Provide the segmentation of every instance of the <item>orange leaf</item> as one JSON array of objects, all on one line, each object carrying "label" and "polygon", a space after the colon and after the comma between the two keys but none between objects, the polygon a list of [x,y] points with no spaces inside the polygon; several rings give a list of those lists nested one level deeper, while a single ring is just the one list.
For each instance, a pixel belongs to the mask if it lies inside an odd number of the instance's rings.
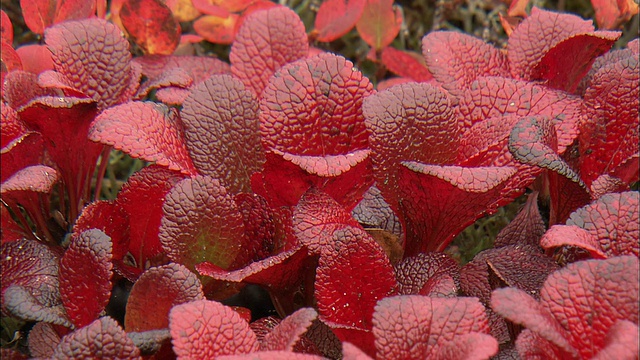
[{"label": "orange leaf", "polygon": [[381,50],[392,42],[399,32],[403,19],[402,10],[398,7],[393,8],[393,0],[367,0],[364,10],[360,19],[357,23],[356,27],[360,35],[365,42],[377,50]]},{"label": "orange leaf", "polygon": [[171,11],[161,0],[125,0],[120,10],[120,17],[127,32],[134,42],[147,54],[162,54],[167,55],[172,53],[179,43],[181,31],[179,23],[175,20]]},{"label": "orange leaf", "polygon": [[193,26],[196,33],[210,42],[220,44],[231,44],[235,37],[236,23],[239,17],[237,14],[231,14],[226,18],[210,15],[204,16],[195,21]]}]

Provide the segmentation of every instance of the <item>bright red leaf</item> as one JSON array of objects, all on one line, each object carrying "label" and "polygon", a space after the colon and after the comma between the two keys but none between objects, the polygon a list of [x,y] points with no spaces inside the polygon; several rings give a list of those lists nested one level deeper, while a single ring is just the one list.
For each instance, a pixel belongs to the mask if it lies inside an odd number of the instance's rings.
[{"label": "bright red leaf", "polygon": [[83,232],[76,236],[72,237],[70,244],[60,261],[59,277],[61,298],[69,317],[77,328],[84,327],[96,319],[104,310],[110,298],[112,286],[111,280],[112,276],[112,246],[111,239],[101,231],[96,229],[92,229]]},{"label": "bright red leaf", "polygon": [[112,359],[133,360],[141,359],[139,350],[127,336],[125,332],[118,324],[115,320],[109,317],[102,317],[85,327],[75,331],[68,335],[63,337],[53,354],[52,359],[62,360],[71,358],[78,359],[93,359],[97,358],[106,359]]},{"label": "bright red leaf", "polygon": [[31,45],[25,45],[16,49],[16,53],[20,56],[23,70],[35,74],[39,74],[45,71],[54,69],[53,61],[49,49],[43,45],[33,44]]},{"label": "bright red leaf", "polygon": [[257,352],[259,345],[255,333],[249,328],[249,324],[244,320],[232,309],[217,302],[205,300],[199,300],[175,306],[171,310],[169,316],[170,320],[169,325],[172,337],[173,349],[177,356],[178,360],[195,359],[206,359],[222,355],[230,355]]},{"label": "bright red leaf", "polygon": [[12,45],[14,36],[13,31],[13,27],[11,21],[9,17],[4,10],[0,10],[0,16],[1,20],[0,29],[0,37],[1,41],[7,44]]},{"label": "bright red leaf", "polygon": [[214,177],[221,181],[230,193],[250,192],[250,175],[261,170],[264,162],[264,156],[260,139],[258,113],[258,103],[253,94],[238,80],[228,75],[211,76],[212,77],[195,87],[183,104],[181,115],[184,126],[186,146],[195,165],[201,174]]},{"label": "bright red leaf", "polygon": [[638,166],[639,138],[638,134],[639,122],[638,112],[640,91],[636,85],[640,80],[638,60],[636,54],[605,65],[594,74],[584,96],[584,120],[581,125],[579,141],[580,155],[580,167],[581,175],[588,186],[600,175],[606,173],[619,178],[625,183],[630,184],[638,180]]},{"label": "bright red leaf", "polygon": [[170,264],[151,268],[143,273],[135,283],[128,298],[124,321],[125,329],[129,332],[136,332],[167,328],[169,324],[169,310],[176,305],[196,300],[203,300],[204,296],[201,284],[197,276],[182,265],[171,263]]},{"label": "bright red leaf", "polygon": [[[395,293],[396,281],[393,268],[380,245],[375,242],[365,231],[355,227],[345,227],[334,232],[327,252],[321,255],[316,273],[315,291],[320,317],[323,321],[351,328],[355,330],[370,330],[372,325],[371,318],[375,304],[380,300]],[[335,333],[343,342],[349,339],[341,337],[341,333]]]},{"label": "bright red leaf", "polygon": [[91,140],[112,146],[129,154],[133,157],[156,163],[172,170],[180,171],[187,175],[196,175],[197,171],[187,151],[185,144],[183,127],[177,112],[164,105],[147,102],[130,102],[103,111],[91,125],[88,136]]},{"label": "bright red leaf", "polygon": [[367,2],[366,0],[327,0],[322,2],[317,12],[314,25],[314,32],[317,33],[316,38],[318,41],[327,42],[333,41],[341,37],[350,31],[354,27],[361,16]]},{"label": "bright red leaf", "polygon": [[242,81],[246,87],[259,96],[267,84],[269,79],[279,68],[288,63],[306,57],[308,52],[308,41],[304,25],[296,13],[286,7],[276,7],[269,9],[255,12],[248,16],[238,31],[229,56],[232,66],[232,73]]},{"label": "bright red leaf", "polygon": [[120,9],[119,15],[121,20],[131,39],[147,54],[156,54],[171,55],[178,45],[180,40],[181,30],[179,22],[175,19],[172,12],[163,0],[125,0]]},{"label": "bright red leaf", "polygon": [[77,20],[87,18],[96,13],[96,1],[86,0],[73,0],[69,1],[53,0],[37,0],[33,1],[25,0],[20,0],[20,6],[25,22],[31,31],[38,34],[43,34],[44,30],[54,24],[68,20]]},{"label": "bright red leaf", "polygon": [[[491,301],[493,309],[510,320],[525,326],[532,332],[548,341],[547,345],[540,342],[536,345],[528,343],[526,347],[548,346],[563,357],[570,356],[588,358],[596,356],[605,346],[605,341],[613,326],[619,320],[628,320],[638,325],[638,258],[634,256],[623,256],[605,260],[591,260],[574,263],[549,275],[540,292],[540,302],[536,301],[523,291],[511,288],[494,290]],[[517,343],[521,353],[522,343]]]},{"label": "bright red leaf", "polygon": [[[415,52],[404,51],[398,50],[389,46],[383,49],[381,55],[381,61],[387,68],[389,70],[397,75],[409,78],[417,82],[425,82],[433,79],[434,78],[430,71],[427,67],[424,60],[421,55]],[[381,91],[379,84],[377,88]]]},{"label": "bright red leaf", "polygon": [[82,212],[76,221],[73,228],[73,236],[78,236],[83,232],[92,229],[96,229],[100,230],[110,237],[112,245],[111,256],[113,261],[122,260],[129,250],[129,222],[126,212],[113,201],[99,200],[91,203],[83,208]]},{"label": "bright red leaf", "polygon": [[381,300],[376,306],[373,321],[377,358],[392,359],[424,359],[428,358],[441,359],[461,359],[466,358],[487,359],[498,352],[498,342],[488,334],[489,328],[482,304],[475,298],[432,298],[415,295],[402,295]]},{"label": "bright red leaf", "polygon": [[377,51],[381,50],[389,45],[399,33],[403,20],[402,12],[399,8],[393,5],[393,0],[366,0],[362,15],[356,24],[356,27],[360,36],[366,43]]}]

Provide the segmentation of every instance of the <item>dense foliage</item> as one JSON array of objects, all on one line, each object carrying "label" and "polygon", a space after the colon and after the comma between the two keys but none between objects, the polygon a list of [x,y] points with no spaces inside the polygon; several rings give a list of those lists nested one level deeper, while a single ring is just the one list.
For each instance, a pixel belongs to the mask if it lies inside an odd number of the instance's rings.
[{"label": "dense foliage", "polygon": [[[7,14],[2,11],[2,234],[1,250],[3,339],[3,358],[207,359],[513,359],[634,359],[639,351],[639,118],[639,40],[614,49],[628,20],[638,12],[638,4],[593,2],[600,30],[576,15],[527,6],[527,1],[515,1],[498,16],[505,34],[499,44],[455,30],[430,31],[421,38],[421,53],[396,48],[406,15],[390,0],[327,0],[319,6],[311,32],[302,19],[306,13],[267,1],[205,1],[115,0],[111,2],[38,0],[21,2],[22,23],[43,43],[20,46]],[[468,263],[452,256],[451,242],[473,223],[511,204],[523,204],[510,222]],[[337,52],[338,42],[355,36],[370,49],[352,60]],[[224,58],[193,53],[210,48]]]}]

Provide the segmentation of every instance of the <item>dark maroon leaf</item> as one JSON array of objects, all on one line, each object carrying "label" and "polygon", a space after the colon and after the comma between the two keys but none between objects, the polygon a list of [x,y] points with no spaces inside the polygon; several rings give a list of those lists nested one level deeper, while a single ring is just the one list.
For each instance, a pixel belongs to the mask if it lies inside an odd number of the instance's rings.
[{"label": "dark maroon leaf", "polygon": [[[26,321],[45,322],[70,328],[73,328],[73,325],[67,316],[64,308],[61,304],[57,305],[48,305],[35,297],[31,290],[19,285],[10,285],[3,291],[3,307],[6,313],[10,315]],[[59,296],[56,294],[47,294],[50,296],[52,295],[54,301],[59,302]]]},{"label": "dark maroon leaf", "polygon": [[512,221],[498,233],[494,242],[494,247],[500,247],[510,245],[521,245],[538,246],[541,237],[545,234],[546,228],[538,207],[538,192],[532,192],[527,198],[527,200],[523,207]]},{"label": "dark maroon leaf", "polygon": [[180,171],[187,175],[196,175],[197,171],[193,164],[185,146],[184,131],[177,112],[163,105],[149,102],[129,102],[103,111],[90,126],[89,133],[89,138],[94,141],[104,143],[129,154],[133,157],[156,163],[172,170]]},{"label": "dark maroon leaf", "polygon": [[58,359],[62,360],[71,358],[76,359],[120,359],[124,360],[133,359],[140,359],[139,349],[134,344],[127,336],[125,332],[118,324],[115,320],[109,317],[103,317],[82,328],[62,338],[51,359]]},{"label": "dark maroon leaf", "polygon": [[0,186],[0,193],[5,204],[11,207],[14,212],[20,212],[18,205],[22,207],[35,223],[41,226],[46,226],[46,219],[48,214],[44,213],[44,209],[49,209],[49,200],[48,196],[52,191],[55,184],[59,179],[59,173],[52,168],[42,165],[32,165],[18,171],[3,182]]},{"label": "dark maroon leaf", "polygon": [[[373,329],[378,358],[391,359],[410,359],[441,358],[462,359],[465,355],[465,349],[478,351],[473,358],[486,359],[498,352],[498,342],[488,334],[489,328],[482,304],[475,298],[433,298],[415,295],[402,295],[381,300],[376,306],[373,321],[374,325]],[[457,344],[457,350],[453,349]]]},{"label": "dark maroon leaf", "polygon": [[218,178],[231,193],[250,192],[250,176],[255,172],[260,171],[265,160],[260,140],[258,113],[258,103],[255,97],[239,80],[228,75],[218,75],[210,78],[192,89],[190,96],[185,100],[181,114],[184,125],[186,146],[195,165],[201,174]]},{"label": "dark maroon leaf", "polygon": [[256,244],[260,244],[254,257],[254,260],[263,259],[273,254],[276,238],[276,226],[273,213],[265,199],[259,195],[247,193],[241,193],[236,195],[234,199],[243,218],[243,222],[245,227],[245,235],[247,239],[252,239]]},{"label": "dark maroon leaf", "polygon": [[[627,320],[638,324],[638,258],[634,256],[621,256],[606,260],[591,260],[574,263],[550,275],[541,289],[539,303],[521,290],[511,288],[495,290],[492,296],[492,307],[499,313],[514,322],[524,325],[532,332],[549,341],[554,352],[567,356],[591,358],[604,348],[607,335],[618,320]],[[546,344],[538,342],[536,346],[528,339],[527,344],[528,351]]]},{"label": "dark maroon leaf", "polygon": [[259,96],[267,85],[270,77],[281,67],[286,64],[306,57],[308,52],[308,41],[304,25],[296,13],[287,7],[275,7],[261,11],[257,11],[247,16],[237,33],[229,56],[233,75],[239,78],[247,88]]},{"label": "dark maroon leaf", "polygon": [[398,284],[398,293],[402,295],[420,295],[436,297],[452,297],[456,296],[460,282],[460,269],[458,264],[450,257],[441,253],[421,253],[414,257],[407,257],[395,266],[395,274]]},{"label": "dark maroon leaf", "polygon": [[4,293],[7,288],[12,285],[22,286],[24,290],[32,295],[36,301],[45,306],[53,306],[61,304],[59,289],[58,272],[59,256],[52,251],[48,246],[38,241],[25,239],[1,244],[2,299],[3,313],[6,313],[5,306]]},{"label": "dark maroon leaf", "polygon": [[124,324],[127,332],[139,332],[166,328],[170,325],[168,315],[171,308],[176,305],[196,300],[203,300],[204,296],[201,284],[196,275],[183,266],[175,263],[151,268],[143,273],[132,288],[127,302]]},{"label": "dark maroon leaf", "polygon": [[167,195],[163,208],[164,215],[161,221],[159,233],[160,242],[165,252],[171,260],[184,265],[191,270],[195,269],[195,265],[203,262],[209,261],[222,268],[227,269],[233,266],[244,266],[248,260],[252,258],[258,246],[252,243],[252,239],[246,239],[243,220],[235,202],[218,180],[208,176],[198,176],[182,180],[174,185]]},{"label": "dark maroon leaf", "polygon": [[[364,231],[355,227],[346,227],[333,232],[332,241],[327,247],[326,253],[321,254],[316,272],[315,293],[318,304],[318,310],[321,320],[358,329],[371,330],[371,318],[375,304],[381,299],[395,293],[396,281],[392,267],[382,248]],[[349,339],[341,338],[343,342]]]},{"label": "dark maroon leaf", "polygon": [[298,341],[300,341],[302,336],[308,329],[317,316],[317,312],[311,308],[303,308],[286,317],[270,332],[263,339],[260,344],[260,349],[263,351],[274,351],[278,350],[287,351],[293,351],[294,347]]},{"label": "dark maroon leaf", "polygon": [[60,343],[61,338],[50,323],[40,322],[35,324],[29,332],[28,341],[29,351],[32,357],[43,358],[48,358],[52,356],[56,347]]},{"label": "dark maroon leaf", "polygon": [[111,280],[112,276],[112,246],[111,239],[101,231],[96,229],[92,229],[83,232],[72,238],[69,246],[60,261],[59,277],[61,298],[69,317],[77,328],[81,328],[91,323],[103,312],[110,298],[112,286]]},{"label": "dark maroon leaf", "polygon": [[248,323],[244,320],[232,309],[217,302],[205,300],[199,300],[175,306],[171,309],[169,316],[169,326],[171,333],[174,352],[181,359],[207,358],[217,356],[250,353],[257,351],[259,346],[256,336],[250,328]]},{"label": "dark maroon leaf", "polygon": [[135,91],[131,91],[131,83],[137,83],[139,79],[134,76],[130,65],[131,55],[129,49],[129,44],[116,26],[102,19],[93,18],[83,20],[66,22],[47,29],[45,33],[45,41],[52,53],[55,70],[63,75],[68,84],[81,91],[98,102],[98,106],[101,110],[128,100]]}]

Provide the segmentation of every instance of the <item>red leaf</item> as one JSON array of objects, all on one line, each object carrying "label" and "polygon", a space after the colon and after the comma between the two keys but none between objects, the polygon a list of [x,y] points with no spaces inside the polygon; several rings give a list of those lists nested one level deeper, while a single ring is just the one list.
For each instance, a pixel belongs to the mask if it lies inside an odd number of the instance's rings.
[{"label": "red leaf", "polygon": [[401,167],[400,160],[414,160],[426,163],[441,164],[448,164],[455,160],[461,125],[450,104],[449,98],[444,91],[430,84],[407,83],[399,85],[366,98],[363,104],[363,111],[367,128],[370,132],[369,145],[372,151],[371,155],[376,183],[386,201],[390,204],[391,208],[399,214],[398,193],[399,172]]},{"label": "red leaf", "polygon": [[596,201],[575,211],[567,221],[567,225],[575,225],[588,231],[598,243],[600,251],[610,257],[625,255],[631,255],[640,256],[640,245],[638,241],[640,234],[638,222],[639,214],[639,192],[631,191],[618,194],[606,194]]},{"label": "red leaf", "polygon": [[305,193],[294,210],[293,215],[293,229],[296,236],[302,244],[306,245],[311,252],[318,254],[332,254],[334,251],[334,232],[349,227],[356,227],[362,229],[358,222],[354,220],[350,213],[345,210],[340,204],[326,194],[314,188],[312,188]]},{"label": "red leaf", "polygon": [[231,193],[250,192],[250,176],[255,172],[260,171],[265,160],[260,140],[258,113],[258,102],[252,93],[248,91],[240,81],[228,75],[213,76],[195,87],[183,104],[181,115],[184,123],[186,146],[196,167],[204,175],[208,175],[220,180]]},{"label": "red leaf", "polygon": [[389,45],[399,33],[403,20],[402,12],[400,8],[393,5],[393,0],[367,0],[362,15],[356,24],[356,27],[361,38],[369,45],[377,51],[381,50]]},{"label": "red leaf", "polygon": [[11,105],[3,102],[1,108],[1,120],[0,125],[1,127],[0,148],[4,148],[16,139],[26,134],[28,130],[24,123],[18,118],[18,114]]},{"label": "red leaf", "polygon": [[535,67],[530,76],[532,80],[541,80],[549,87],[566,91],[571,93],[575,92],[582,78],[586,75],[594,61],[597,57],[609,51],[616,41],[621,36],[621,32],[609,32],[600,31],[590,34],[582,34],[573,36],[557,44],[549,50]]},{"label": "red leaf", "polygon": [[111,254],[112,260],[122,260],[129,250],[129,243],[130,235],[129,220],[125,211],[114,202],[103,200],[95,201],[83,208],[82,212],[73,227],[73,236],[78,237],[83,232],[92,229],[99,229],[111,238],[112,247]]},{"label": "red leaf", "polygon": [[265,89],[260,104],[260,127],[263,145],[267,148],[298,155],[314,155],[318,156],[346,154],[355,150],[361,150],[367,148],[367,134],[361,108],[363,99],[372,93],[372,85],[362,73],[356,70],[351,62],[342,57],[331,54],[326,54],[305,59],[289,64],[278,70]]},{"label": "red leaf", "polygon": [[[324,321],[363,330],[370,330],[372,325],[371,318],[375,304],[381,299],[395,293],[396,281],[392,267],[382,248],[364,231],[355,227],[347,227],[334,231],[332,243],[327,251],[320,256],[318,267],[316,271],[315,294],[317,301],[320,318]],[[348,340],[341,337],[342,341]]]},{"label": "red leaf", "polygon": [[633,15],[638,14],[638,4],[628,0],[617,1],[605,0],[594,0],[592,3],[595,13],[595,18],[600,29],[619,29],[623,24],[631,19]]},{"label": "red leaf", "polygon": [[167,328],[169,324],[169,310],[176,305],[196,300],[203,300],[204,296],[201,284],[197,276],[182,265],[171,263],[170,264],[151,268],[143,273],[135,283],[131,290],[127,303],[124,322],[126,330],[130,332],[136,332]]},{"label": "red leaf", "polygon": [[626,358],[631,359],[638,355],[640,350],[637,339],[640,337],[640,332],[638,328],[638,325],[626,320],[619,320],[609,330],[605,339],[605,345],[601,351],[592,359],[600,360],[617,358],[621,359]]},{"label": "red leaf", "polygon": [[57,346],[60,342],[61,338],[55,330],[52,325],[44,322],[39,322],[33,326],[33,328],[29,331],[28,342],[29,351],[31,356],[39,358],[50,358],[53,354]]},{"label": "red leaf", "polygon": [[20,70],[16,70],[9,73],[5,78],[3,98],[11,108],[20,110],[22,107],[27,105],[30,101],[42,96],[56,96],[59,94],[54,90],[41,87],[38,82],[38,76],[32,73]]},{"label": "red leaf", "polygon": [[214,57],[198,56],[172,56],[148,55],[134,58],[132,62],[138,64],[142,67],[142,74],[150,79],[156,79],[161,77],[166,73],[174,69],[179,69],[184,71],[192,78],[194,83],[200,83],[207,79],[212,75],[217,74],[231,74],[230,65]]},{"label": "red leaf", "polygon": [[348,342],[343,342],[342,344],[343,360],[371,360],[374,358],[369,357],[366,353],[354,345]]},{"label": "red leaf", "polygon": [[69,247],[60,261],[59,277],[61,298],[69,317],[77,328],[84,327],[96,319],[104,310],[110,298],[112,286],[111,280],[112,276],[112,265],[111,260],[112,246],[111,239],[101,231],[96,229],[92,229],[83,232],[72,238]]},{"label": "red leaf", "polygon": [[12,45],[14,36],[13,31],[13,27],[11,21],[9,17],[4,10],[0,10],[0,16],[1,20],[0,27],[0,37],[1,41],[7,44]]},{"label": "red leaf", "polygon": [[402,295],[421,295],[435,297],[452,297],[456,296],[459,286],[460,280],[460,266],[450,257],[441,253],[421,253],[414,257],[409,257],[404,259],[395,266],[395,274],[398,284],[398,293]]},{"label": "red leaf", "polygon": [[494,242],[494,247],[500,247],[510,245],[523,245],[538,246],[541,237],[545,234],[546,228],[538,207],[538,192],[532,192],[527,198],[527,200],[523,207],[512,221],[498,233]]},{"label": "red leaf", "polygon": [[231,282],[243,282],[261,285],[270,290],[274,290],[278,292],[284,292],[292,290],[303,280],[303,273],[308,264],[310,258],[305,247],[298,247],[258,261],[255,261],[243,268],[233,271],[227,271],[215,265],[208,262],[204,262],[196,265],[196,269],[201,275],[208,276],[220,281]]},{"label": "red leaf", "polygon": [[31,294],[39,302],[46,306],[55,306],[61,303],[59,292],[58,269],[59,256],[54,253],[48,246],[38,241],[22,239],[11,242],[1,244],[2,302],[3,315],[6,312],[4,294],[6,289],[12,285],[17,285],[22,287]]},{"label": "red leaf", "polygon": [[16,49],[16,53],[20,56],[24,71],[30,72],[34,74],[39,74],[45,71],[54,69],[54,66],[51,53],[46,46],[34,44],[35,45],[25,45]]},{"label": "red leaf", "polygon": [[525,246],[519,245],[511,245],[486,251],[482,258],[488,265],[491,269],[507,286],[516,287],[529,293],[535,296],[538,294],[543,283],[549,274],[558,269],[557,265],[553,259],[539,252],[538,247]]},{"label": "red leaf", "polygon": [[[452,348],[453,344],[466,340],[472,343],[468,348],[475,348],[483,350],[485,359],[497,353],[498,349],[497,341],[489,336],[477,336],[480,334],[488,334],[489,330],[487,319],[484,313],[484,308],[476,298],[432,298],[415,295],[402,295],[381,300],[376,306],[373,320],[374,326],[373,330],[376,340],[377,358],[391,359],[462,358],[464,353],[461,346],[454,352]],[[474,337],[468,338],[469,334],[479,334]]]},{"label": "red leaf", "polygon": [[568,146],[572,144],[578,134],[578,125],[583,115],[581,110],[582,102],[580,98],[570,95],[563,91],[556,90],[532,83],[499,77],[480,77],[472,86],[468,88],[460,102],[460,113],[465,119],[466,127],[492,117],[498,117],[513,114],[519,117],[534,116],[545,116],[553,121],[557,131],[558,153],[563,154]]},{"label": "red leaf", "polygon": [[[397,75],[415,80],[417,82],[426,82],[434,78],[430,71],[427,67],[424,60],[420,54],[413,52],[397,50],[397,49],[388,46],[383,49],[381,55],[381,61],[387,68],[389,70]],[[381,92],[382,90],[378,83],[378,88]]]},{"label": "red leaf", "polygon": [[321,360],[326,358],[317,355],[296,353],[289,351],[258,351],[243,355],[228,355],[217,357],[215,359],[222,360],[278,360],[282,359],[295,360]]},{"label": "red leaf", "polygon": [[289,351],[293,351],[296,344],[300,341],[303,334],[307,331],[311,324],[317,317],[317,312],[311,308],[303,308],[288,316],[274,328],[271,332],[267,333],[260,345],[260,349],[264,351],[268,350],[273,351],[278,350]]},{"label": "red leaf", "polygon": [[54,24],[69,20],[84,19],[96,14],[96,1],[78,0],[68,0],[64,1],[56,0],[47,0],[25,1],[21,0],[20,4],[25,20],[26,25],[35,33],[42,35],[44,30]]},{"label": "red leaf", "polygon": [[314,30],[317,34],[316,40],[323,42],[331,42],[341,37],[349,32],[354,27],[361,16],[365,7],[367,0],[327,0],[322,2],[317,12],[314,25]]},{"label": "red leaf", "polygon": [[131,39],[147,54],[159,54],[168,55],[172,53],[178,45],[180,40],[181,30],[180,25],[167,5],[162,0],[125,0],[119,12],[120,18]]},{"label": "red leaf", "polygon": [[462,33],[450,31],[430,32],[422,40],[422,51],[426,60],[427,66],[435,79],[450,93],[456,97],[462,96],[462,90],[470,86],[480,76],[507,76],[509,72],[507,60],[505,54],[493,46],[475,37]]},{"label": "red leaf", "polygon": [[224,16],[207,15],[199,18],[193,23],[194,31],[208,41],[213,43],[226,45],[234,43],[236,35],[236,29],[238,28],[239,16],[236,14],[228,14]]},{"label": "red leaf", "polygon": [[638,180],[638,163],[639,141],[638,137],[639,117],[638,112],[640,91],[636,85],[640,81],[638,61],[637,56],[630,56],[606,65],[596,72],[585,92],[584,113],[584,120],[580,129],[579,143],[580,147],[580,166],[581,174],[588,186],[601,174],[607,173],[619,178],[625,183],[630,184]]},{"label": "red leaf", "polygon": [[248,239],[254,239],[255,243],[260,245],[257,250],[253,260],[263,259],[274,253],[276,229],[274,215],[265,199],[259,195],[247,193],[241,193],[236,195],[234,199],[243,218],[243,222],[245,227],[245,234]]},{"label": "red leaf", "polygon": [[116,202],[128,215],[127,221],[129,226],[130,238],[128,248],[139,268],[143,269],[147,261],[161,254],[162,248],[158,235],[162,216],[162,208],[166,195],[176,183],[183,179],[183,175],[158,166],[152,165],[137,172],[130,177],[120,190]]},{"label": "red leaf", "polygon": [[19,56],[16,52],[11,45],[1,41],[0,48],[1,52],[0,57],[0,69],[2,84],[6,83],[5,82],[5,77],[7,73],[13,71],[18,70],[22,70],[22,66],[21,61]]},{"label": "red leaf", "polygon": [[229,56],[232,66],[232,73],[242,81],[247,88],[259,96],[268,83],[269,79],[279,68],[288,63],[306,57],[308,52],[308,41],[304,25],[296,13],[285,7],[277,7],[255,12],[248,16],[238,31]]},{"label": "red leaf", "polygon": [[588,251],[594,259],[603,259],[608,257],[602,250],[597,238],[589,232],[581,228],[574,225],[553,225],[544,235],[540,240],[540,246],[546,249],[554,248],[564,246],[574,246]]},{"label": "red leaf", "polygon": [[131,75],[133,71],[130,65],[131,56],[128,43],[122,36],[120,31],[116,26],[101,19],[93,18],[84,20],[66,22],[47,29],[45,33],[45,41],[52,53],[52,57],[56,71],[62,74],[69,84],[96,100],[101,110],[128,100],[136,91],[131,92],[131,84],[137,83],[139,79]]},{"label": "red leaf", "polygon": [[574,263],[550,275],[543,286],[538,303],[520,290],[512,289],[500,289],[493,292],[492,305],[496,311],[510,320],[523,325],[535,333],[551,342],[559,350],[585,358],[591,358],[604,348],[606,336],[617,320],[627,320],[638,324],[638,258],[634,256],[623,256],[605,260],[591,260]]},{"label": "red leaf", "polygon": [[179,359],[204,359],[224,355],[229,355],[249,353],[257,351],[259,347],[256,336],[249,327],[248,323],[244,320],[232,309],[217,302],[204,300],[200,300],[175,306],[171,309],[169,326],[172,337],[173,349]]},{"label": "red leaf", "polygon": [[62,338],[62,339],[51,358],[60,360],[72,358],[81,359],[99,358],[108,359],[140,359],[140,351],[128,337],[124,331],[115,320],[109,317],[102,317],[87,326],[72,333]]},{"label": "red leaf", "polygon": [[373,183],[370,163],[368,158],[369,150],[359,150],[352,153],[341,155],[313,156],[302,156],[276,151],[267,152],[265,165],[262,172],[254,174],[251,179],[253,191],[266,198],[273,209],[282,206],[295,206],[303,194],[311,187],[319,188],[344,205],[345,209],[351,209],[362,199],[362,195]]},{"label": "red leaf", "polygon": [[149,102],[131,102],[107,109],[100,114],[91,125],[89,132],[89,138],[94,141],[110,145],[129,154],[133,157],[156,163],[172,170],[180,171],[188,176],[198,174],[187,151],[184,139],[184,131],[177,112],[163,105]]},{"label": "red leaf", "polygon": [[532,74],[547,52],[561,42],[573,36],[580,34],[585,34],[595,32],[591,21],[586,21],[572,14],[565,14],[552,12],[534,7],[531,11],[531,15],[518,25],[509,38],[508,43],[508,55],[511,73],[516,79],[533,80]]},{"label": "red leaf", "polygon": [[[421,252],[442,251],[459,232],[479,218],[496,210],[506,183],[517,171],[512,167],[483,167],[469,168],[454,166],[427,165],[415,162],[404,162],[400,173],[399,194],[406,225],[407,238],[405,248],[405,256],[414,256]],[[434,192],[440,195],[433,198]]]},{"label": "red leaf", "polygon": [[192,271],[198,263],[209,261],[222,268],[228,269],[232,266],[242,266],[250,258],[256,250],[247,242],[254,239],[246,239],[244,226],[242,217],[233,199],[219,181],[208,176],[198,176],[181,180],[168,192],[163,208],[164,215],[161,221],[159,236],[163,248],[171,260],[184,265]]},{"label": "red leaf", "polygon": [[[34,132],[29,132],[15,139],[0,151],[0,157],[2,164],[2,171],[0,175],[0,182],[3,182],[11,177],[19,171],[29,171],[25,168],[32,166],[38,166],[42,168],[40,164],[44,156],[44,144],[41,134]],[[25,184],[19,184],[20,187]],[[54,177],[58,177],[57,173]]]}]

